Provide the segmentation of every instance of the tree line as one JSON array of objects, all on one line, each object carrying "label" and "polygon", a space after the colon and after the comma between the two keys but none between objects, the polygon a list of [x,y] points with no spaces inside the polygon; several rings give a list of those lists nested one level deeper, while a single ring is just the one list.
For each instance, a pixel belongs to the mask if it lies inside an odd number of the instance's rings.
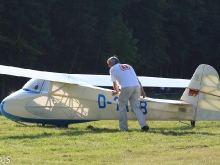
[{"label": "tree line", "polygon": [[[93,74],[109,74],[106,61],[111,55],[117,55],[122,63],[128,63],[132,65],[139,76],[149,76],[179,78],[190,78],[198,65],[202,63],[211,65],[220,71],[220,66],[218,65],[220,49],[220,1],[215,0],[119,0],[29,0],[0,0],[0,64],[25,68],[55,72]],[[24,83],[23,80],[17,79],[11,82],[12,77],[2,76],[0,83],[3,95],[9,91],[3,90],[9,87],[16,87]]]}]

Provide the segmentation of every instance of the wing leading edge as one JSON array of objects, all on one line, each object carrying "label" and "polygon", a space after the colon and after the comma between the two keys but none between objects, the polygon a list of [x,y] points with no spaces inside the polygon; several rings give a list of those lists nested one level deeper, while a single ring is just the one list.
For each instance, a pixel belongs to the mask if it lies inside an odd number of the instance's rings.
[{"label": "wing leading edge", "polygon": [[[10,75],[14,76],[31,78],[48,80],[50,81],[54,81],[72,84],[86,85],[103,86],[112,86],[112,83],[109,75],[99,75],[79,74],[72,74],[60,73],[41,71],[34,70],[8,66],[0,65],[0,74]],[[159,78],[155,77],[146,77],[140,76],[138,77],[144,87],[169,87],[180,88],[184,88],[188,86],[190,80],[182,79]]]},{"label": "wing leading edge", "polygon": [[19,67],[6,66],[0,65],[0,74],[10,75],[14,76],[30,78],[41,79],[52,81],[56,81],[61,82],[73,84],[84,84],[86,83],[82,82],[76,78],[70,75],[71,74],[60,73],[48,72],[44,71],[40,71],[28,69],[18,68]]}]

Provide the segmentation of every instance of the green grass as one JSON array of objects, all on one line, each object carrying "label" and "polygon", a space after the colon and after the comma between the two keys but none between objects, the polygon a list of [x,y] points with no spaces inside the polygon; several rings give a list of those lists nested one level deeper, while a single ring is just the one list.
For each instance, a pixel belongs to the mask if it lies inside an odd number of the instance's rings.
[{"label": "green grass", "polygon": [[[39,125],[26,123],[28,126],[21,125],[7,119],[3,116],[0,116],[1,125],[0,126],[0,160],[6,156],[10,156],[10,164],[56,164],[102,165],[110,165],[114,164],[121,165],[125,165],[160,164],[168,165],[177,164],[199,164],[219,164],[220,160],[220,122],[197,122],[195,129],[189,125],[174,121],[149,121],[150,131],[147,133],[140,131],[137,121],[129,121],[129,132],[118,132],[118,121],[101,121],[71,125],[67,129],[55,128],[49,125],[43,127]],[[94,129],[87,129],[87,125],[92,125]]]}]

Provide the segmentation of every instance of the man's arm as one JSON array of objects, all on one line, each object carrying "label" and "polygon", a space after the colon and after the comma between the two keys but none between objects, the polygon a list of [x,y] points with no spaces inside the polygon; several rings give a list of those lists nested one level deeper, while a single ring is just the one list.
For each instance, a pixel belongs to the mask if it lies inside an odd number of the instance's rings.
[{"label": "man's arm", "polygon": [[113,96],[119,94],[119,90],[117,82],[115,82],[117,81],[113,82],[113,86],[114,90],[112,93]]},{"label": "man's arm", "polygon": [[141,96],[144,97],[142,98],[146,97],[146,94],[145,93],[142,85],[138,78],[137,77],[140,87]]}]

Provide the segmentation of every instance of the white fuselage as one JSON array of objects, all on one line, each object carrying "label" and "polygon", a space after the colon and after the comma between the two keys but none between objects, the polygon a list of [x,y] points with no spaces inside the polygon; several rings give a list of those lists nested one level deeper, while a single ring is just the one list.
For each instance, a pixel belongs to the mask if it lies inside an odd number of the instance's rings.
[{"label": "white fuselage", "polygon": [[[91,86],[85,86],[40,80],[42,81],[36,86],[37,81],[29,83],[29,87],[33,85],[32,90],[24,88],[12,94],[4,99],[1,105],[1,113],[12,120],[41,123],[62,124],[67,124],[99,120],[118,120],[118,96],[111,96],[111,90],[103,88]],[[195,109],[191,105],[181,101],[165,100],[146,98],[140,100],[140,106],[147,121],[148,120],[193,120],[195,115]],[[136,120],[136,117],[128,103],[127,110],[127,115],[129,120]],[[37,91],[34,91],[36,87]]]}]

